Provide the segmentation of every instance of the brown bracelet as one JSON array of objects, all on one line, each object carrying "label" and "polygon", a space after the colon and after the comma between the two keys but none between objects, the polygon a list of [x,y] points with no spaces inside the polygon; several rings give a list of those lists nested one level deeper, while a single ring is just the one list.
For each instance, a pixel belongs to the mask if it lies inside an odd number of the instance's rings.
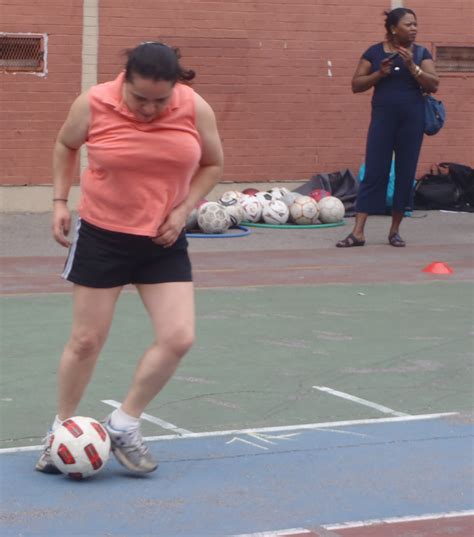
[{"label": "brown bracelet", "polygon": [[55,202],[57,201],[68,202],[68,199],[66,198],[53,198],[52,201]]}]

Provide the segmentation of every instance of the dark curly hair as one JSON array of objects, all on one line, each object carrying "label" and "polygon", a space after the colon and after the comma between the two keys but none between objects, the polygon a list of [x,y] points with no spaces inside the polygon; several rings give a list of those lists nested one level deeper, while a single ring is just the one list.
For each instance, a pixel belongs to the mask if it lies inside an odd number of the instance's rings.
[{"label": "dark curly hair", "polygon": [[385,17],[385,27],[388,37],[391,38],[391,26],[397,26],[401,19],[407,14],[412,14],[416,20],[416,15],[414,11],[407,8],[400,7],[392,10],[384,12]]},{"label": "dark curly hair", "polygon": [[181,54],[178,48],[169,46],[161,42],[155,41],[151,42],[145,42],[132,49],[125,50],[127,61],[125,67],[125,79],[131,83],[134,73],[144,78],[156,81],[161,80],[169,81],[173,83],[179,82],[188,83],[196,76],[194,70],[187,70],[182,67],[180,63]]}]

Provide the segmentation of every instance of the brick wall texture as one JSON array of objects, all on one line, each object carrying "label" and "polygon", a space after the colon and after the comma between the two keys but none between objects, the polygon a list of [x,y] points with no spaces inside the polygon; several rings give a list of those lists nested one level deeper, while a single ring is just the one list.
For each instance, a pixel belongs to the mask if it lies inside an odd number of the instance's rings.
[{"label": "brick wall texture", "polygon": [[[355,95],[350,91],[350,81],[361,53],[371,44],[384,39],[383,10],[390,8],[390,0],[172,0],[99,0],[99,82],[116,77],[123,64],[122,50],[144,40],[159,39],[182,48],[183,64],[197,71],[195,88],[215,109],[226,154],[225,181],[302,181],[317,173],[349,168],[356,172],[364,159],[365,141],[369,120],[371,91]],[[0,150],[0,178],[2,184],[26,185],[50,183],[51,152],[55,137],[71,103],[81,89],[82,0],[44,0],[40,1],[0,0],[0,31],[48,33],[48,74],[44,77],[22,74],[0,74],[1,137]],[[474,110],[474,72],[466,75],[442,73],[439,95],[447,107],[448,119],[446,126],[437,136],[425,138],[418,170],[420,176],[434,162],[451,161],[474,165],[473,140]],[[435,45],[473,45],[474,2],[470,0],[413,0],[404,4],[416,11],[419,23],[418,42],[435,51]]]}]

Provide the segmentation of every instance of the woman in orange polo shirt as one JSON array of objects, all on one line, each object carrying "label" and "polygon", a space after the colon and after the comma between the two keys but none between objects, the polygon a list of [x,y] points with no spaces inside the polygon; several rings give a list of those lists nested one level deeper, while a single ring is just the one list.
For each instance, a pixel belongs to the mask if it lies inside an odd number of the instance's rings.
[{"label": "woman in orange polo shirt", "polygon": [[[54,196],[53,235],[56,241],[70,250],[62,276],[73,283],[73,317],[71,334],[60,359],[58,413],[46,437],[44,449],[36,465],[37,470],[47,473],[60,473],[49,456],[52,434],[62,421],[74,415],[91,377],[98,357],[107,337],[118,297],[124,285],[134,283],[154,327],[154,340],[139,361],[129,390],[120,407],[111,413],[104,422],[111,438],[113,452],[120,463],[132,471],[142,473],[154,471],[158,464],[142,440],[139,427],[139,416],[171,377],[193,342],[195,329],[194,290],[184,228],[187,216],[200,199],[206,195],[221,178],[223,166],[223,153],[214,114],[209,104],[187,84],[196,74],[183,68],[179,61],[179,50],[159,42],[146,42],[129,51],[125,69],[115,80],[95,86],[77,97],[58,136],[53,153]],[[71,226],[71,216],[67,202],[80,148],[84,143],[88,150],[88,165],[81,179],[81,195],[76,233],[72,245],[67,239]]]}]

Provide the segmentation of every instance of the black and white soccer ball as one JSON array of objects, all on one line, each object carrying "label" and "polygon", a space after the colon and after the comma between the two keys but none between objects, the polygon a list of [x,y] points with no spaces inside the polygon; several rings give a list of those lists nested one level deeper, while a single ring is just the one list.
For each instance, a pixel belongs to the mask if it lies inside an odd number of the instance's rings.
[{"label": "black and white soccer ball", "polygon": [[262,218],[265,223],[269,224],[273,224],[277,225],[284,224],[288,221],[289,215],[289,210],[287,206],[283,201],[278,199],[274,199],[265,204],[262,211]]},{"label": "black and white soccer ball", "polygon": [[225,232],[230,227],[231,223],[230,217],[226,210],[226,208],[217,202],[207,202],[199,207],[198,212],[197,220],[199,228],[205,233],[212,234],[220,234]]}]

